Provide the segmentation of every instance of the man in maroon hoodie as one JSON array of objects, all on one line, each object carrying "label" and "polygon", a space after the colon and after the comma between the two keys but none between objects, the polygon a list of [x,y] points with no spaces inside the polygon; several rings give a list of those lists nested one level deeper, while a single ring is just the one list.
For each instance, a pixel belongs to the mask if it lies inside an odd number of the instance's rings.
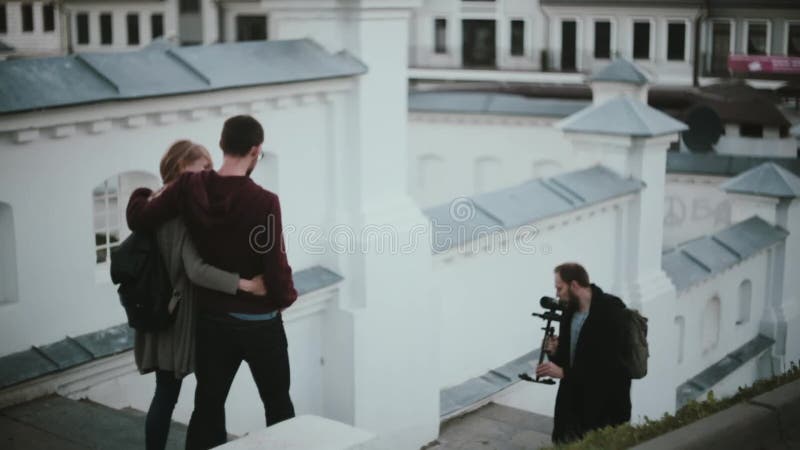
[{"label": "man in maroon hoodie", "polygon": [[218,172],[186,173],[153,198],[149,189],[141,188],[132,193],[127,209],[128,227],[134,231],[150,231],[177,215],[182,217],[201,256],[209,264],[247,278],[263,275],[267,291],[266,297],[253,297],[241,292],[231,295],[198,287],[199,312],[197,330],[195,407],[190,421],[186,449],[208,449],[224,443],[227,436],[225,425],[225,402],[232,382],[242,360],[247,361],[263,402],[267,426],[295,416],[289,393],[290,379],[287,343],[280,311],[291,305],[297,297],[284,247],[280,206],[277,195],[262,188],[248,177],[262,156],[263,130],[258,121],[249,116],[234,116],[225,122],[220,142],[225,159]]}]

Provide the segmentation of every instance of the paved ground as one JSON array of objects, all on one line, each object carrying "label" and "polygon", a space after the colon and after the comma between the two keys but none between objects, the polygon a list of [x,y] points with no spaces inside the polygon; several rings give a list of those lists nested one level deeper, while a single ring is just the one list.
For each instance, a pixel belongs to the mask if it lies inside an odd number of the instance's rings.
[{"label": "paved ground", "polygon": [[475,411],[442,424],[438,440],[425,447],[425,450],[525,450],[537,449],[550,444],[550,434],[553,426],[552,418],[522,410],[494,403],[490,404]]},{"label": "paved ground", "polygon": [[[144,415],[140,412],[115,410],[92,402],[71,400],[56,396],[50,396],[0,411],[0,449],[7,450],[84,450],[88,449],[107,450],[144,450]],[[173,422],[167,446],[169,450],[184,449],[186,427]]]}]

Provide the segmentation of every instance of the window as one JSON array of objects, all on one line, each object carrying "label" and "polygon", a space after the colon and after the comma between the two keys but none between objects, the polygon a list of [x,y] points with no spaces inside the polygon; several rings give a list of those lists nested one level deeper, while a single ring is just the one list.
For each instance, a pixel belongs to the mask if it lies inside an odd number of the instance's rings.
[{"label": "window", "polygon": [[767,55],[767,23],[763,22],[747,22],[747,54],[752,55]]},{"label": "window", "polygon": [[443,54],[447,52],[446,37],[446,27],[447,23],[446,19],[439,18],[435,20],[434,30],[435,34],[435,53]]},{"label": "window", "polygon": [[163,15],[159,13],[151,14],[151,39],[155,39],[164,35]]},{"label": "window", "polygon": [[744,123],[740,125],[740,137],[746,137],[759,138],[763,137],[763,125],[753,124]]},{"label": "window", "polygon": [[7,33],[7,15],[6,4],[2,3],[1,5],[0,3],[0,33]]},{"label": "window", "polygon": [[739,287],[739,310],[738,319],[736,323],[738,325],[747,323],[750,319],[751,312],[752,284],[749,280],[743,280]]},{"label": "window", "polygon": [[712,21],[711,40],[712,40],[711,55],[711,74],[721,75],[729,73],[727,67],[729,54],[731,53],[731,43],[733,42],[731,22],[727,21]]},{"label": "window", "polygon": [[594,23],[594,58],[603,59],[609,59],[611,55],[610,42],[611,44],[611,23],[608,21],[598,21]]},{"label": "window", "polygon": [[467,67],[491,68],[496,67],[496,22],[493,20],[462,20],[462,64]]},{"label": "window", "polygon": [[790,24],[788,28],[787,43],[787,56],[800,56],[800,24]]},{"label": "window", "polygon": [[674,321],[677,329],[678,343],[678,357],[677,361],[680,365],[684,358],[685,324],[685,320],[683,316],[677,316]]},{"label": "window", "polygon": [[55,27],[55,8],[53,3],[48,3],[43,6],[43,27],[44,31],[54,31]]},{"label": "window", "polygon": [[713,297],[707,304],[703,316],[703,322],[702,337],[703,335],[702,346],[703,352],[707,353],[713,350],[717,347],[719,341],[720,327],[721,308],[719,298]]},{"label": "window", "polygon": [[635,22],[633,32],[633,55],[634,59],[650,59],[650,22]]},{"label": "window", "polygon": [[113,41],[112,22],[112,13],[101,13],[99,16],[100,30],[101,36],[101,45],[111,45]]},{"label": "window", "polygon": [[140,41],[139,28],[139,17],[137,13],[129,13],[126,17],[127,26],[127,30],[128,40],[127,38],[128,45],[139,45]]},{"label": "window", "polygon": [[560,65],[562,71],[572,71],[576,70],[577,64],[577,23],[573,20],[563,20],[561,24],[561,37],[562,39]]},{"label": "window", "polygon": [[268,36],[267,33],[267,18],[263,15],[240,15],[236,17],[237,41],[243,41],[266,40]]},{"label": "window", "polygon": [[154,189],[160,185],[159,179],[150,174],[142,172],[128,172],[110,177],[95,187],[92,193],[93,203],[95,246],[95,260],[97,264],[110,263],[110,251],[121,243],[130,232],[125,225],[125,208],[129,197],[133,190],[139,187],[147,187]]},{"label": "window", "polygon": [[684,61],[686,58],[685,50],[686,36],[686,24],[682,22],[672,22],[668,24],[667,49],[667,61]]},{"label": "window", "polygon": [[18,299],[17,282],[16,255],[16,243],[14,233],[14,225],[12,209],[10,205],[0,202],[0,304],[14,302]]},{"label": "window", "polygon": [[77,40],[77,44],[84,45],[89,44],[89,18],[88,13],[77,13],[76,16]]},{"label": "window", "polygon": [[200,11],[200,0],[180,0],[179,7],[181,13],[196,13]]},{"label": "window", "polygon": [[511,23],[511,56],[524,56],[524,21],[520,20],[512,20]]},{"label": "window", "polygon": [[22,19],[22,32],[30,32],[34,30],[33,7],[33,3],[23,3],[21,7]]}]

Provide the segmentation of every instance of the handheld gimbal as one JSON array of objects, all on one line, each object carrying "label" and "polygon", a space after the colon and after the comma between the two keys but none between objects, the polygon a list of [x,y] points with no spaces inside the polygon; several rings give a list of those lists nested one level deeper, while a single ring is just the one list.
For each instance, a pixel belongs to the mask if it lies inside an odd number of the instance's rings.
[{"label": "handheld gimbal", "polygon": [[[541,329],[545,332],[541,344],[538,364],[541,365],[544,360],[545,353],[544,349],[548,339],[554,335],[554,328],[551,322],[560,322],[563,316],[555,311],[564,311],[564,305],[551,297],[544,296],[540,300],[540,307],[547,309],[545,313],[532,313],[532,316],[538,317],[546,321],[546,325]],[[555,384],[555,380],[551,379],[541,379],[537,375],[535,379],[526,373],[522,373],[517,376],[522,380],[532,382],[551,385]]]}]

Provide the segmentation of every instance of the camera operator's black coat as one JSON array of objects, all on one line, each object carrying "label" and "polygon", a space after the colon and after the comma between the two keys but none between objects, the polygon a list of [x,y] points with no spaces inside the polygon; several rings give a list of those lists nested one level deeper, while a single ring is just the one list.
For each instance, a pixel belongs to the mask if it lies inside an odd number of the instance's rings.
[{"label": "camera operator's black coat", "polygon": [[592,299],[588,316],[581,329],[572,368],[570,365],[570,335],[571,323],[575,308],[568,307],[560,324],[559,343],[556,351],[550,360],[564,369],[564,377],[560,382],[556,402],[553,435],[553,442],[563,442],[578,439],[588,431],[610,425],[616,425],[629,421],[631,412],[630,392],[631,380],[621,363],[621,348],[624,329],[622,325],[624,303],[619,298],[605,293],[592,283]]}]

